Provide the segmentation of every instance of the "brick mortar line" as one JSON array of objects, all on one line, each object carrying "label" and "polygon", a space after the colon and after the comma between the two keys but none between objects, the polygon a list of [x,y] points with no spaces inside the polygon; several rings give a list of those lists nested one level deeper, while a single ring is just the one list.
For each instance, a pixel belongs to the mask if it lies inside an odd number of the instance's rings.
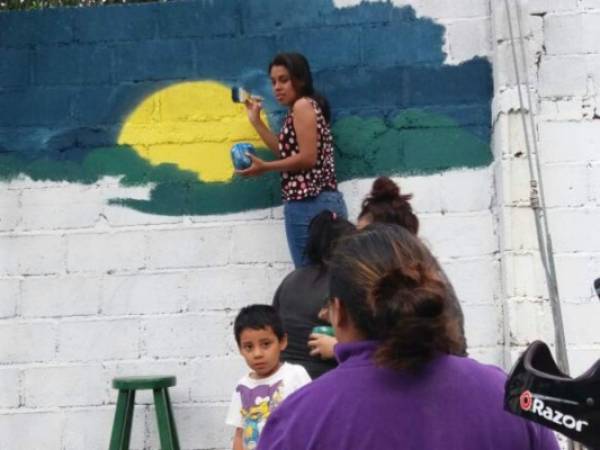
[{"label": "brick mortar line", "polygon": [[[0,237],[16,237],[49,236],[60,236],[65,238],[78,235],[91,235],[106,236],[129,233],[140,232],[145,232],[149,234],[159,231],[175,231],[180,232],[202,230],[232,230],[247,225],[257,225],[266,227],[272,225],[283,225],[283,219],[253,219],[241,221],[209,222],[192,222],[191,226],[188,224],[182,227],[182,223],[169,224],[128,225],[104,227],[100,228],[96,225],[83,228],[64,228],[54,229],[20,230],[17,229],[5,231],[0,231]],[[426,212],[419,215],[422,217],[474,217],[483,215],[488,212],[487,208],[468,211]]]}]

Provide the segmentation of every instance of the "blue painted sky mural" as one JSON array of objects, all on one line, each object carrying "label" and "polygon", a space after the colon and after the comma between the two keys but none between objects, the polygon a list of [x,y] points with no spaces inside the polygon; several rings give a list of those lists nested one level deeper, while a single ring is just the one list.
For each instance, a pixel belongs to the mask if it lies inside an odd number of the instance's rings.
[{"label": "blue painted sky mural", "polygon": [[11,63],[0,66],[0,181],[24,174],[34,179],[92,183],[105,176],[118,176],[123,186],[153,184],[149,200],[114,198],[110,202],[145,212],[170,215],[227,213],[279,205],[278,174],[249,179],[234,176],[228,149],[237,141],[259,143],[245,116],[244,108],[231,102],[228,88],[238,84],[265,98],[265,110],[271,127],[276,130],[284,113],[273,99],[266,70],[269,60],[279,51],[300,51],[310,60],[317,89],[327,96],[332,106],[339,181],[389,174],[427,174],[460,167],[484,167],[492,162],[490,146],[492,75],[490,62],[478,57],[454,66],[444,64],[444,27],[427,18],[417,17],[412,6],[397,7],[388,2],[370,2],[347,8],[336,8],[331,0],[277,1],[223,0],[217,2],[195,1],[0,14],[0,56]]}]

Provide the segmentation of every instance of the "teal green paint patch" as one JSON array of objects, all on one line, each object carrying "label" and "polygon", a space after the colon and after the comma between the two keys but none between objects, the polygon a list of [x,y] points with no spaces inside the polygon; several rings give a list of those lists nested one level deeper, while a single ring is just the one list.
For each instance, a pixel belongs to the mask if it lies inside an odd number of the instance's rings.
[{"label": "teal green paint patch", "polygon": [[[6,180],[15,178],[22,173],[35,180],[79,182],[85,184],[91,184],[106,176],[120,177],[120,183],[125,186],[147,185],[151,183],[155,185],[151,188],[149,200],[122,198],[110,199],[110,204],[128,207],[147,213],[167,215],[184,215],[222,214],[281,205],[278,174],[269,174],[263,177],[246,178],[235,175],[230,182],[204,182],[199,180],[196,173],[179,169],[175,164],[152,165],[129,146],[116,146],[90,150],[80,163],[68,160],[38,159],[27,161],[11,156],[0,154],[0,176]],[[257,152],[263,159],[271,159],[272,152],[259,148]]]},{"label": "teal green paint patch", "polygon": [[261,179],[257,178],[248,179],[237,177],[230,182],[220,182],[206,183],[198,181],[194,182],[175,182],[163,183],[152,189],[150,200],[126,199],[113,199],[109,203],[128,207],[147,213],[167,215],[179,215],[183,214],[200,215],[233,213],[255,209],[272,207],[281,204],[278,178],[272,174]]},{"label": "teal green paint patch", "polygon": [[466,127],[461,127],[450,118],[418,110],[408,110],[397,115],[388,121],[381,118],[369,118],[349,117],[337,121],[333,128],[338,150],[338,173],[340,181],[364,177],[374,177],[379,175],[426,174],[446,169],[464,167],[469,168],[486,166],[492,162],[492,155],[489,143],[482,140]]},{"label": "teal green paint patch", "polygon": [[[35,180],[65,181],[91,184],[106,176],[120,177],[120,183],[125,186],[153,184],[148,200],[118,198],[110,200],[111,204],[132,208],[147,213],[167,215],[199,215],[232,213],[281,205],[278,174],[273,173],[257,178],[234,177],[228,182],[202,182],[195,172],[182,170],[174,164],[152,165],[128,145],[90,149],[80,161],[37,158],[28,162],[10,154],[0,154],[0,178],[9,179],[23,173]],[[407,110],[388,120],[376,117],[365,118],[352,116],[338,120],[333,127],[337,149],[336,162],[339,181],[384,175],[427,174],[458,167],[482,167],[491,163],[492,157],[489,144],[464,127],[460,127],[451,118],[417,110]],[[258,149],[258,155],[266,159],[272,159],[272,153],[264,149]]]},{"label": "teal green paint patch", "polygon": [[407,130],[403,133],[404,153],[404,162],[410,173],[431,173],[459,167],[471,168],[484,166],[492,163],[492,156],[488,143],[482,141],[472,134],[460,128],[442,128],[437,130],[425,129],[417,129]]},{"label": "teal green paint patch", "polygon": [[[149,200],[120,198],[110,200],[111,204],[128,207],[147,213],[167,215],[200,215],[234,213],[252,209],[267,208],[281,204],[279,188],[279,178],[275,173],[260,177],[246,178],[235,175],[229,182],[204,182],[198,179],[197,174],[182,170],[172,164],[162,164],[153,166],[138,156],[133,150],[129,150],[129,162],[135,161],[135,172],[129,173],[120,181],[126,185],[157,183],[151,190]],[[120,156],[116,158],[104,158],[105,167],[117,168]],[[257,154],[264,159],[272,159],[272,152],[257,148]],[[93,154],[91,163],[96,164],[98,159],[104,156]]]}]

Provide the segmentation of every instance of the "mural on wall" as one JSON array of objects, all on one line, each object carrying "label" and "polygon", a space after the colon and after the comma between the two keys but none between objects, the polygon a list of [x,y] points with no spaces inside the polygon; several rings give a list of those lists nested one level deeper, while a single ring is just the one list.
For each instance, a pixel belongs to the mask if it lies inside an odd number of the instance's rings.
[{"label": "mural on wall", "polygon": [[[311,0],[301,5],[290,0],[271,2],[267,10],[259,0],[223,0],[219,2],[198,1],[112,7],[110,20],[102,9],[67,12],[73,28],[65,27],[62,45],[35,49],[33,70],[38,72],[36,86],[18,86],[0,95],[3,112],[0,117],[0,180],[24,174],[34,179],[92,183],[104,176],[118,176],[122,185],[152,184],[149,200],[114,198],[110,202],[153,214],[219,214],[279,205],[278,174],[249,179],[235,176],[229,157],[230,146],[241,141],[262,145],[246,118],[244,107],[231,101],[230,87],[238,84],[265,98],[265,113],[272,129],[277,130],[284,113],[272,97],[266,67],[277,51],[301,51],[312,64],[317,89],[329,98],[333,112],[332,125],[336,142],[339,181],[385,174],[425,174],[461,167],[481,167],[491,163],[490,134],[492,78],[490,62],[479,57],[455,66],[444,65],[444,27],[427,18],[417,17],[412,6],[397,7],[388,2],[372,2],[339,9],[329,0]],[[90,36],[103,20],[124,24],[111,44]],[[29,24],[26,13],[19,13],[24,23],[12,19],[14,29]],[[53,34],[54,43],[61,44],[61,34]],[[10,28],[2,41],[10,43]],[[144,31],[147,21],[157,24]]]}]

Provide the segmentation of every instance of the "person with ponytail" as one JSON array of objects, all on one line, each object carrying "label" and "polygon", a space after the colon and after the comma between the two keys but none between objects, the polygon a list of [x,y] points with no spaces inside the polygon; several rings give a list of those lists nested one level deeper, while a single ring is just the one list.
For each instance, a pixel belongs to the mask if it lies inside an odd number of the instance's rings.
[{"label": "person with ponytail", "polygon": [[305,253],[309,262],[307,266],[296,269],[287,275],[279,286],[274,296],[273,305],[281,317],[283,324],[288,336],[288,346],[282,353],[282,361],[303,365],[313,380],[337,365],[333,358],[325,360],[310,354],[307,344],[308,337],[314,327],[328,325],[325,321],[319,319],[318,314],[329,293],[329,276],[327,264],[338,239],[355,232],[355,226],[332,211],[325,210],[313,218],[309,226],[309,235]]},{"label": "person with ponytail", "polygon": [[347,218],[347,209],[342,194],[338,191],[335,170],[333,140],[330,128],[331,113],[327,100],[315,91],[309,64],[306,58],[298,53],[279,53],[271,62],[268,69],[271,80],[273,92],[278,102],[288,108],[288,113],[283,122],[279,135],[275,135],[262,120],[260,115],[262,103],[254,99],[246,100],[246,106],[249,120],[269,149],[275,153],[278,159],[274,161],[265,161],[254,155],[248,154],[252,161],[252,166],[237,173],[246,176],[257,176],[272,171],[281,172],[281,191],[284,204],[284,216],[287,240],[293,262],[296,268],[307,264],[307,260],[303,258],[310,220],[322,210],[329,209],[343,218]]},{"label": "person with ponytail", "polygon": [[410,202],[412,198],[412,194],[401,194],[400,188],[394,181],[387,177],[381,176],[374,180],[371,190],[362,203],[360,212],[358,218],[357,227],[360,229],[371,223],[392,223],[402,226],[413,234],[418,236],[419,226],[419,221],[412,209]]},{"label": "person with ponytail", "polygon": [[497,367],[482,364],[468,357],[454,357],[460,345],[450,308],[450,292],[447,280],[440,276],[437,260],[414,234],[398,225],[372,224],[362,231],[340,240],[329,263],[330,279],[329,315],[339,342],[334,350],[340,365],[289,396],[269,418],[259,440],[258,450],[308,450],[327,449],[378,450],[416,449],[441,450],[558,450],[558,444],[552,432],[503,410],[503,397],[506,375]]},{"label": "person with ponytail", "polygon": [[[398,185],[388,177],[382,176],[374,180],[371,190],[362,203],[357,223],[357,229],[361,229],[373,223],[384,223],[400,225],[414,235],[418,236],[419,226],[419,221],[412,209],[410,202],[413,194],[402,194]],[[467,356],[467,344],[464,329],[464,313],[453,288],[442,268],[438,266],[438,271],[447,284],[450,295],[450,302],[449,313],[455,318],[454,323],[457,328],[456,333],[460,342],[455,351],[456,356]],[[318,355],[325,359],[333,358],[334,354],[333,350],[336,340],[328,336],[312,334],[308,343],[313,355]]]}]

